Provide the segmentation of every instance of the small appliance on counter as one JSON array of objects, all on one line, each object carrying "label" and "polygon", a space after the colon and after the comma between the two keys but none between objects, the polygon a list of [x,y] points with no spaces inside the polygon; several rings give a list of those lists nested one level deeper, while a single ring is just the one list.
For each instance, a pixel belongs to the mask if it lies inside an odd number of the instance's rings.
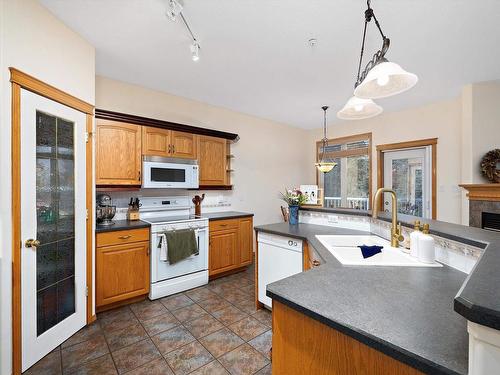
[{"label": "small appliance on counter", "polygon": [[201,215],[201,204],[205,197],[205,196],[204,192],[201,196],[201,198],[199,195],[195,195],[192,199],[192,201],[195,207],[195,215],[196,217],[200,217]]},{"label": "small appliance on counter", "polygon": [[140,219],[139,210],[140,206],[141,206],[139,198],[136,197],[135,199],[131,197],[130,200],[128,207],[127,215],[127,219],[131,221],[135,221]]},{"label": "small appliance on counter", "polygon": [[96,198],[96,220],[99,225],[108,226],[116,224],[112,220],[116,213],[116,206],[112,205],[112,201],[110,196],[106,194],[99,194]]}]

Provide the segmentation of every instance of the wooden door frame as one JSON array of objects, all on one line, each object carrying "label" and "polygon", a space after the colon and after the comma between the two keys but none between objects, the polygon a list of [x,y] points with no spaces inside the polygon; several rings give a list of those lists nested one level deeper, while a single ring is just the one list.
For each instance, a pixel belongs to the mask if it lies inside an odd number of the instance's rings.
[{"label": "wooden door frame", "polygon": [[86,114],[86,132],[90,135],[86,147],[86,206],[88,214],[86,228],[86,282],[88,287],[87,302],[87,324],[95,320],[93,312],[93,245],[93,236],[92,232],[93,224],[93,147],[91,138],[93,125],[94,106],[10,66],[11,97],[11,153],[12,157],[11,166],[12,210],[11,214],[12,220],[12,371],[13,375],[20,375],[22,371],[22,347],[21,292],[21,194],[20,190],[21,180],[21,88],[69,107]]},{"label": "wooden door frame", "polygon": [[[401,150],[431,146],[431,165],[432,185],[431,189],[432,211],[432,219],[436,220],[437,214],[437,148],[438,138],[429,138],[420,140],[410,141],[388,144],[376,145],[377,157],[377,188],[380,188],[384,186],[384,152],[391,151]],[[382,200],[380,203],[380,209],[382,209]]]}]

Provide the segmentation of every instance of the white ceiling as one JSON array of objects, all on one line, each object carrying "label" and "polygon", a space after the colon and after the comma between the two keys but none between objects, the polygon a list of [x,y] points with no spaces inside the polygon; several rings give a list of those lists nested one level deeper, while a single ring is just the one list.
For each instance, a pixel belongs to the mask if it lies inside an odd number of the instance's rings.
[{"label": "white ceiling", "polygon": [[[96,66],[97,74],[151,88],[303,128],[316,128],[322,125],[322,105],[331,105],[330,119],[335,122],[334,115],[352,94],[359,55],[366,0],[184,0],[184,14],[201,43],[200,61],[191,61],[188,35],[180,21],[174,23],[165,17],[166,0],[41,0],[54,14],[96,47]],[[400,110],[459,95],[461,87],[468,83],[500,78],[500,0],[373,0],[372,5],[385,33],[392,40],[387,58],[419,76],[420,82],[409,92],[379,101],[386,111]],[[382,44],[373,22],[369,27],[366,57],[370,58]],[[312,37],[319,41],[312,50],[307,41]]]}]

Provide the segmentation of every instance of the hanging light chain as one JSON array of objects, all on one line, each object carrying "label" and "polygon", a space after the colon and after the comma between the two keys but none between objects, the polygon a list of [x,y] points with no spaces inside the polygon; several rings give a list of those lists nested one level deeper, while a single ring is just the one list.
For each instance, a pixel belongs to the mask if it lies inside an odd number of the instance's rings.
[{"label": "hanging light chain", "polygon": [[[365,21],[363,33],[362,43],[359,63],[358,67],[357,80],[356,78],[355,89],[362,82],[370,70],[378,63],[385,60],[384,57],[388,49],[390,44],[390,40],[384,34],[371,6],[371,0],[367,0],[367,8],[365,12]],[[372,58],[367,64],[361,73],[361,69],[365,46],[367,27],[368,23],[373,19],[382,37],[383,41],[383,45],[381,49],[374,54]]]},{"label": "hanging light chain", "polygon": [[328,145],[327,130],[327,113],[326,113],[329,107],[327,106],[323,106],[322,108],[324,112],[324,136],[322,140],[322,151],[320,159],[321,162],[325,161],[324,160],[324,156],[326,152],[326,149]]}]

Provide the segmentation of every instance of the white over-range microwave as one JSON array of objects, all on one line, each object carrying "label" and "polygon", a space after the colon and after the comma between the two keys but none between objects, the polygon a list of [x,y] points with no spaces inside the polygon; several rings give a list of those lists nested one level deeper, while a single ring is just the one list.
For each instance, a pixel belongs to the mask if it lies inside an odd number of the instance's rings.
[{"label": "white over-range microwave", "polygon": [[145,156],[143,160],[143,177],[142,188],[177,188],[181,189],[188,188],[199,188],[199,170],[196,160],[166,158],[150,156]]}]

